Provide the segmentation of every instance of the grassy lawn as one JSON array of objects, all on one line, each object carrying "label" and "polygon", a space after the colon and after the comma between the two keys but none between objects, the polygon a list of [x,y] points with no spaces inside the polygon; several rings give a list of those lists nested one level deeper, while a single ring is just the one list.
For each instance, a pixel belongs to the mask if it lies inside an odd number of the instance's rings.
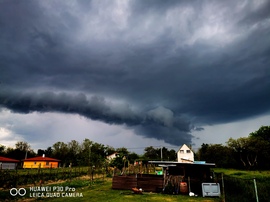
[{"label": "grassy lawn", "polygon": [[238,178],[245,179],[252,179],[254,178],[259,179],[266,178],[270,178],[270,171],[252,171],[244,170],[228,169],[220,168],[216,168],[213,170],[217,173],[224,173],[224,175],[225,175]]},{"label": "grassy lawn", "polygon": [[[78,189],[75,190],[83,193],[83,198],[80,198],[80,201],[108,201],[113,202],[142,201],[160,201],[164,202],[169,201],[167,202],[180,201],[185,201],[189,202],[202,201],[208,202],[214,201],[218,201],[217,199],[213,199],[198,197],[195,198],[193,197],[178,195],[168,195],[153,193],[148,193],[146,192],[142,194],[133,194],[132,191],[124,190],[112,190],[111,187],[111,179],[106,179],[106,181],[102,182],[102,181],[91,184],[85,187],[82,187]],[[59,198],[52,200],[53,201],[60,201],[58,202],[65,201],[78,201],[78,198]],[[70,186],[72,187],[72,183]],[[51,197],[49,200],[51,201]]]},{"label": "grassy lawn", "polygon": [[[47,198],[32,198],[32,200],[28,198],[18,201],[33,201],[31,200],[60,202],[75,201],[99,201],[103,202],[107,201],[112,202],[140,202],[144,201],[167,202],[181,201],[190,202],[195,202],[199,201],[204,202],[218,202],[222,200],[219,198],[213,198],[193,197],[181,195],[169,195],[154,193],[149,193],[145,192],[142,194],[133,194],[132,191],[126,190],[112,190],[111,187],[112,183],[110,178],[106,178],[105,181],[97,181],[93,183],[86,179],[74,180],[70,182],[67,182],[57,185],[65,187],[67,186],[75,188],[77,193],[82,193],[84,197],[69,197]],[[46,186],[48,185],[43,185]]]},{"label": "grassy lawn", "polygon": [[[255,186],[256,183],[257,195],[258,197],[260,202],[269,202],[270,196],[270,171],[249,171],[245,170],[227,169],[216,168],[214,169],[216,173],[223,173],[224,178],[224,182],[226,201],[234,201],[239,202],[237,201],[245,202],[256,201]],[[222,175],[218,174],[216,175],[219,176],[219,181],[221,184],[221,176]]]},{"label": "grassy lawn", "polygon": [[[184,195],[168,195],[157,193],[144,192],[141,195],[135,194],[128,190],[112,190],[112,178],[103,178],[97,179],[92,183],[88,175],[84,177],[73,178],[69,181],[70,178],[56,182],[51,181],[47,181],[41,186],[49,186],[54,187],[54,186],[75,188],[76,193],[81,193],[83,197],[63,197],[62,195],[59,197],[39,197],[41,198],[34,197],[30,197],[30,192],[29,187],[38,186],[31,183],[26,186],[21,185],[17,187],[23,187],[27,189],[27,193],[25,197],[18,196],[14,197],[9,194],[9,189],[0,189],[0,201],[19,201],[23,202],[38,201],[53,201],[57,202],[80,201],[108,201],[113,202],[146,201],[168,202],[181,201],[194,202],[198,201],[205,202],[221,202],[222,198],[214,198],[192,197]],[[224,173],[224,178],[226,201],[236,201],[247,202],[255,200],[253,178],[256,178],[260,202],[269,201],[270,179],[270,171],[250,171],[231,169],[214,168],[215,173]],[[217,174],[219,181],[221,185],[221,175]],[[65,193],[65,191],[61,192],[55,192],[60,194]],[[46,196],[46,192],[40,192],[42,193]],[[68,193],[74,193],[71,191]]]},{"label": "grassy lawn", "polygon": [[[198,201],[211,202],[221,202],[222,198],[214,198],[192,197],[184,195],[169,195],[145,192],[141,195],[135,194],[128,190],[112,190],[112,178],[105,178],[96,179],[93,184],[90,180],[89,176],[85,176],[87,177],[69,178],[65,180],[58,180],[57,182],[47,181],[41,186],[54,186],[75,188],[76,193],[82,193],[83,197],[61,197],[41,197],[40,198],[34,197],[30,197],[30,193],[29,187],[40,186],[37,184],[19,185],[18,187],[26,188],[27,192],[26,196],[23,197],[19,196],[10,196],[9,189],[0,188],[0,201],[23,201],[27,202],[34,201],[66,201],[64,202],[73,201],[109,201],[113,202],[146,201],[160,201],[164,202],[171,201],[181,201],[194,202]],[[270,171],[252,171],[229,169],[215,168],[213,171],[220,174],[216,175],[221,185],[221,177],[220,173],[224,174],[224,178],[226,201],[236,201],[247,202],[255,200],[254,187],[253,179],[256,178],[257,185],[260,202],[269,201],[270,193],[269,194],[270,186]],[[46,192],[40,192],[42,193],[46,196]],[[61,194],[66,191],[62,192],[55,192]],[[74,193],[71,191],[68,193]]]}]

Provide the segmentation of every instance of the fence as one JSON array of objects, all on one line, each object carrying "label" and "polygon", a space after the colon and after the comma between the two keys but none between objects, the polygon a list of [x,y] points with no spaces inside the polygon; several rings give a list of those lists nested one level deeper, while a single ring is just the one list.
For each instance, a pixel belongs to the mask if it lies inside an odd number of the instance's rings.
[{"label": "fence", "polygon": [[94,179],[94,176],[98,176],[95,174],[98,174],[104,177],[105,173],[104,170],[97,170],[91,169],[88,167],[73,167],[71,168],[54,168],[46,169],[42,168],[36,169],[11,170],[0,170],[0,188],[9,188],[18,186],[23,185],[31,184],[38,185],[47,181],[70,180],[73,178],[79,177],[85,175],[90,175],[92,180]]},{"label": "fence", "polygon": [[[224,202],[254,202],[258,201],[261,202],[270,202],[270,177],[264,177],[253,179],[255,178],[246,179],[224,175],[220,173],[216,173],[213,181],[220,184],[221,192],[221,196]],[[164,182],[163,176],[142,174],[132,175],[114,176],[112,186],[113,189],[126,189],[130,190],[132,188],[137,187],[141,188],[146,191],[151,191],[153,192],[158,191],[162,191],[163,186]],[[202,189],[201,182],[197,182],[192,180],[188,183],[192,183],[189,186],[194,193],[201,195]]]},{"label": "fence", "polygon": [[159,192],[162,190],[164,181],[163,176],[156,175],[142,174],[135,174],[137,175],[118,176],[114,176],[113,179],[112,184],[112,188],[115,189],[130,190],[133,188],[137,187],[141,188],[145,191],[152,192]]},{"label": "fence", "polygon": [[270,179],[269,177],[261,178],[257,178],[254,180],[253,178],[247,179],[240,178],[223,175],[223,183],[222,180],[222,174],[220,173],[215,173],[215,181],[220,183],[220,184],[222,188],[222,184],[224,184],[224,186],[221,191],[222,191],[223,198],[225,195],[225,201],[230,202],[254,202],[258,201],[263,202],[270,202]]}]

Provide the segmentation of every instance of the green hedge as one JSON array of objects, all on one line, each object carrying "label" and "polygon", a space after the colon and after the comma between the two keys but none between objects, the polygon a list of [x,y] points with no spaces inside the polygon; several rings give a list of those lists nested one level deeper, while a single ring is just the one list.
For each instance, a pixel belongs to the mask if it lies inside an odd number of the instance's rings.
[{"label": "green hedge", "polygon": [[[226,201],[233,202],[254,202],[256,201],[256,197],[254,183],[254,179],[244,179],[243,178],[224,175],[224,181],[225,197]],[[270,200],[270,177],[261,177],[256,179],[255,178],[256,182],[258,197],[260,202],[269,202]],[[220,183],[221,186],[222,184],[221,178],[219,175],[218,180]]]}]

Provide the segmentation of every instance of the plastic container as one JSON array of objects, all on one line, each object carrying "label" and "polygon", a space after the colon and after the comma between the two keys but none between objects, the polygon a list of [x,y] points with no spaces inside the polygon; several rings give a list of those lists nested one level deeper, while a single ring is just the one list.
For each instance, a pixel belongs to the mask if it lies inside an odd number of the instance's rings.
[{"label": "plastic container", "polygon": [[180,194],[188,194],[188,187],[186,182],[181,182],[180,185]]}]

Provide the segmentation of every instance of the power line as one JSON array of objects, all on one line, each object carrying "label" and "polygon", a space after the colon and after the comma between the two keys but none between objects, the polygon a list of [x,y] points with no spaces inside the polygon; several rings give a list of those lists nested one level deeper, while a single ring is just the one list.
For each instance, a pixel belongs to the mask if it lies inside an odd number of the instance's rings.
[{"label": "power line", "polygon": [[[156,146],[151,146],[139,147],[125,148],[128,149],[144,149],[149,147],[158,148],[164,147],[169,149],[174,148],[179,148],[182,146],[167,146],[160,145]],[[192,147],[193,150],[199,149],[200,148],[196,148]]]}]

